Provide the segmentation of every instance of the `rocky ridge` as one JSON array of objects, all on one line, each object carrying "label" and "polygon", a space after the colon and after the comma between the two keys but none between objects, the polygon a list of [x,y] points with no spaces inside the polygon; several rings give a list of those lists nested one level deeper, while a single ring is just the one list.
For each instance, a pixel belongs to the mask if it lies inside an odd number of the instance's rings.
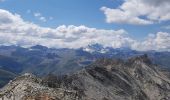
[{"label": "rocky ridge", "polygon": [[51,74],[41,79],[34,76],[35,75],[28,74],[18,77],[12,81],[7,85],[0,91],[0,100],[3,100],[2,98],[6,98],[4,100],[10,100],[15,97],[15,100],[73,100],[170,100],[170,75],[168,71],[162,70],[156,65],[152,64],[151,60],[146,55],[140,56],[131,58],[126,61],[119,59],[102,59],[98,60],[94,63],[88,66],[82,70],[72,74],[67,75],[57,76]]},{"label": "rocky ridge", "polygon": [[68,100],[72,99],[76,100],[76,91],[71,91],[59,88],[55,89],[48,87],[44,86],[41,84],[42,80],[31,74],[27,73],[23,75],[16,78],[12,81],[9,82],[5,87],[0,90],[0,100]]}]

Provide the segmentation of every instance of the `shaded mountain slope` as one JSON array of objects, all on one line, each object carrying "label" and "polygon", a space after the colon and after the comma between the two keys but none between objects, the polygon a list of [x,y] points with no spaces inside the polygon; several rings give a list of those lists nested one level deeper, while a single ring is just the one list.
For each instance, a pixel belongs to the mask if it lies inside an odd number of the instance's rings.
[{"label": "shaded mountain slope", "polygon": [[16,59],[12,57],[8,57],[6,56],[0,55],[0,65],[1,67],[0,68],[5,70],[10,71],[14,73],[20,73],[22,70],[22,64],[16,61]]},{"label": "shaded mountain slope", "polygon": [[17,75],[11,72],[1,69],[0,70],[0,88],[9,82],[9,80],[11,80],[17,76]]}]

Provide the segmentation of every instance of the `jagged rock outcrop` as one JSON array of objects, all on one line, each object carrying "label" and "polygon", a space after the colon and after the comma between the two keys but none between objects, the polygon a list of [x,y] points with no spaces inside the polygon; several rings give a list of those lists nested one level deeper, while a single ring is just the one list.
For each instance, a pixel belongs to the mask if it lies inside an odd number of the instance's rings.
[{"label": "jagged rock outcrop", "polygon": [[12,81],[7,84],[4,88],[0,90],[0,100],[71,100],[76,100],[78,99],[76,95],[76,91],[72,90],[72,91],[59,88],[55,89],[54,89],[41,85],[42,80],[31,74],[27,73],[23,75],[19,77],[18,77]]},{"label": "jagged rock outcrop", "polygon": [[[147,55],[142,55],[144,56],[134,57],[126,61],[120,60],[121,59],[116,60],[110,59],[102,59],[98,60],[94,63],[80,71],[73,74],[67,75],[57,76],[51,75],[47,76],[42,79],[36,78],[32,75],[25,75],[17,78],[4,87],[1,91],[0,94],[1,97],[8,97],[9,91],[13,91],[16,97],[20,97],[16,100],[29,100],[31,99],[20,98],[23,97],[28,97],[35,98],[32,100],[50,100],[49,98],[53,98],[52,100],[88,100],[170,100],[170,83],[169,72],[162,70],[157,66],[152,64],[152,62],[148,59]],[[38,99],[35,97],[43,97],[43,99]],[[28,89],[28,86],[32,88]],[[65,93],[65,95],[59,95]],[[9,98],[4,100],[10,100]],[[68,93],[64,92],[67,91]]]}]

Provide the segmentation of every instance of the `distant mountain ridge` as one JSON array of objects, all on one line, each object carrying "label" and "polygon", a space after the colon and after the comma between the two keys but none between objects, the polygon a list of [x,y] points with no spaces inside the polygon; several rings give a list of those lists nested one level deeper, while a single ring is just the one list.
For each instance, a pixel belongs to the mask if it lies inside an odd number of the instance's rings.
[{"label": "distant mountain ridge", "polygon": [[103,47],[102,45],[98,44],[93,44],[95,45],[90,45],[86,47],[77,49],[59,48],[58,49],[54,48],[49,48],[44,46],[38,45],[27,48],[25,48],[18,46],[0,46],[0,69],[14,73],[19,75],[20,74],[27,73],[32,73],[38,76],[44,76],[49,74],[50,73],[58,75],[62,74],[73,73],[76,71],[80,70],[86,66],[87,66],[92,63],[98,59],[103,58],[111,58],[122,59],[126,60],[130,57],[138,56],[140,55],[147,54],[154,64],[158,64],[162,67],[170,68],[169,66],[170,64],[170,52],[166,52],[146,51],[144,52],[132,50],[128,48],[119,48]]}]

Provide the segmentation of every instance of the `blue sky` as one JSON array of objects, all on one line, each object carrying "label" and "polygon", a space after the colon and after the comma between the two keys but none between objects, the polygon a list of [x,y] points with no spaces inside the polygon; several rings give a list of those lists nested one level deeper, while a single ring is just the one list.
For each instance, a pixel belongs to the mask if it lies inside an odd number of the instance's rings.
[{"label": "blue sky", "polygon": [[[121,0],[0,0],[0,9],[6,10],[7,11],[14,15],[16,14],[20,15],[22,19],[26,22],[31,22],[42,27],[56,28],[62,25],[67,25],[65,26],[73,25],[78,26],[83,25],[89,28],[94,28],[108,30],[121,30],[121,29],[125,30],[128,34],[128,36],[138,41],[144,41],[148,36],[151,33],[156,35],[159,32],[163,32],[168,34],[169,36],[170,30],[170,16],[168,8],[166,4],[170,4],[169,0],[165,0],[161,3],[160,0],[148,0],[146,3],[146,0],[125,0],[127,1]],[[149,12],[147,8],[145,10],[145,6],[154,8],[154,9],[149,8]],[[138,3],[136,6],[136,2]],[[159,10],[154,10],[157,9]]]},{"label": "blue sky", "polygon": [[[90,27],[109,29],[124,29],[129,32],[131,36],[135,38],[142,39],[147,36],[148,33],[156,33],[157,31],[161,31],[161,30],[169,32],[169,30],[162,29],[161,27],[165,25],[165,26],[170,24],[170,22],[163,22],[158,24],[150,25],[133,25],[123,24],[109,23],[109,24],[105,22],[105,16],[100,9],[102,6],[106,6],[111,8],[115,8],[122,4],[122,0],[42,0],[6,0],[5,2],[1,3],[0,4],[0,8],[8,10],[14,13],[20,14],[21,16],[24,20],[33,22],[41,26],[52,27],[56,27],[60,25],[84,25]],[[46,22],[40,22],[42,21],[36,19],[32,14],[27,13],[28,9],[29,10],[33,13],[38,12],[42,14],[42,16],[47,17],[53,17],[53,20],[49,20]]]}]

